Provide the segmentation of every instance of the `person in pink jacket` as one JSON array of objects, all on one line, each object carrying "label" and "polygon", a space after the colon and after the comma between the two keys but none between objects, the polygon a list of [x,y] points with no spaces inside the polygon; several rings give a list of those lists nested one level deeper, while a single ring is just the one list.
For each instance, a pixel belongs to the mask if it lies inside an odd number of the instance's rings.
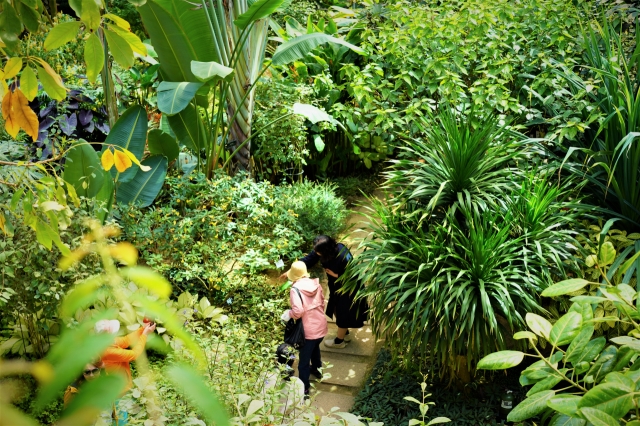
[{"label": "person in pink jacket", "polygon": [[[282,316],[283,321],[287,321],[291,318],[297,319],[302,318],[305,337],[305,344],[300,350],[298,367],[299,377],[303,383],[305,395],[309,394],[310,383],[309,379],[311,374],[319,378],[322,377],[319,370],[322,366],[320,348],[320,344],[328,331],[327,321],[324,313],[325,303],[322,288],[318,279],[310,279],[304,262],[297,261],[292,264],[291,268],[287,273],[287,277],[293,284],[291,289],[289,302],[291,309],[284,312]],[[295,288],[301,293],[299,295]]]}]

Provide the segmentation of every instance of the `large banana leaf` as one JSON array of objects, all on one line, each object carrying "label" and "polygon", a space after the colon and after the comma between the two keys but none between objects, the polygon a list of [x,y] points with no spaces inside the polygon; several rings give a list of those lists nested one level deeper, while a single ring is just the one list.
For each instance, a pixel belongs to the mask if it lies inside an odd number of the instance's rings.
[{"label": "large banana leaf", "polygon": [[[126,149],[132,153],[140,160],[144,152],[148,124],[147,115],[145,109],[136,105],[128,109],[118,120],[110,132],[105,141],[105,150],[110,145],[115,145]],[[131,167],[121,173],[112,167],[111,174],[115,181],[122,183],[132,180],[138,170],[138,167]]]},{"label": "large banana leaf", "polygon": [[161,189],[165,179],[167,170],[167,159],[163,156],[153,156],[143,160],[142,165],[152,168],[149,171],[137,173],[133,180],[126,183],[122,183],[118,188],[116,197],[119,203],[128,204],[134,204],[142,207],[146,207],[152,204]]},{"label": "large banana leaf", "polygon": [[162,81],[157,88],[158,105],[158,109],[165,114],[172,115],[176,114],[184,110],[194,97],[199,88],[203,85],[203,83],[185,82],[172,82]]},{"label": "large banana leaf", "polygon": [[198,114],[194,106],[190,103],[184,110],[177,114],[172,116],[166,116],[169,123],[179,142],[195,153],[199,153],[204,146],[205,140],[205,129],[203,123]]},{"label": "large banana leaf", "polygon": [[341,45],[350,49],[359,54],[365,54],[364,50],[356,46],[341,39],[322,33],[311,33],[296,37],[278,46],[272,58],[272,63],[276,65],[284,65],[295,61],[301,59],[316,47],[326,43],[332,43]]}]

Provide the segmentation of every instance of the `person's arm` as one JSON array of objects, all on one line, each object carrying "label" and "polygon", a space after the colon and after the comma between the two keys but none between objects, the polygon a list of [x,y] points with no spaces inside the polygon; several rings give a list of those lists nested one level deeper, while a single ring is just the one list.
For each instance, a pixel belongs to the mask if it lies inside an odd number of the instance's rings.
[{"label": "person's arm", "polygon": [[291,305],[290,316],[291,318],[298,319],[302,317],[304,310],[301,298],[296,290],[292,287],[290,290],[290,307]]},{"label": "person's arm", "polygon": [[135,360],[142,352],[144,350],[147,338],[146,335],[141,333],[134,345],[132,349],[124,349],[121,347],[109,347],[102,356],[100,361],[107,363],[116,363],[131,362]]},{"label": "person's arm", "polygon": [[139,329],[123,337],[116,337],[114,345],[120,348],[126,349],[135,344],[139,339],[143,335],[144,327],[140,327]]},{"label": "person's arm", "polygon": [[307,268],[308,269],[312,268],[320,259],[320,257],[316,252],[312,250],[312,251],[302,258],[298,260],[304,262]]}]

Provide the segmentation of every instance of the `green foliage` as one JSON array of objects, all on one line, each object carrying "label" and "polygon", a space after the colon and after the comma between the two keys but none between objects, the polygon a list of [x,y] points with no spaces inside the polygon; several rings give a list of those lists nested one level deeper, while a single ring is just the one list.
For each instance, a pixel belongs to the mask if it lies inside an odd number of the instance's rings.
[{"label": "green foliage", "polygon": [[136,34],[142,39],[146,39],[146,33],[140,15],[133,4],[127,0],[109,0],[107,3],[109,13],[116,15],[125,20],[130,24],[132,32]]},{"label": "green foliage", "polygon": [[386,336],[395,356],[429,358],[438,375],[452,380],[469,381],[475,362],[496,348],[505,349],[507,336],[524,325],[523,312],[543,312],[535,294],[551,285],[553,276],[564,276],[578,268],[574,256],[577,246],[572,229],[577,218],[579,206],[567,184],[558,186],[553,168],[540,167],[526,172],[518,164],[540,162],[542,157],[533,156],[535,145],[515,132],[502,128],[490,118],[473,129],[474,114],[457,117],[445,109],[424,124],[426,138],[410,143],[403,158],[394,161],[384,174],[387,179],[383,187],[389,191],[385,202],[372,200],[374,208],[370,216],[374,237],[363,242],[364,251],[349,268],[346,274],[368,284],[357,296],[369,299],[372,325],[376,333]]},{"label": "green foliage", "polygon": [[587,133],[583,144],[569,148],[566,158],[576,157],[577,163],[570,166],[573,172],[586,178],[592,185],[596,200],[603,203],[605,213],[624,219],[628,229],[640,230],[640,146],[637,141],[640,128],[640,79],[637,71],[640,48],[640,32],[636,31],[635,50],[627,53],[622,37],[608,19],[604,17],[602,25],[587,26],[582,32],[582,36],[588,73],[595,81],[583,77],[565,68],[561,73],[575,90],[585,92],[592,104],[596,106],[591,120],[598,118],[599,127]]},{"label": "green foliage", "polygon": [[[253,156],[257,178],[277,182],[288,175],[301,171],[308,155],[306,129],[304,117],[292,115],[273,126],[268,127],[253,138]],[[291,105],[297,102],[307,102],[311,91],[303,85],[289,85],[274,79],[265,80],[256,85],[256,108],[254,112],[253,130],[261,129],[272,121],[285,114],[292,112]]]},{"label": "green foliage", "polygon": [[310,242],[317,232],[339,232],[345,214],[344,203],[332,193],[330,186],[305,183],[282,187],[276,187],[267,182],[255,182],[242,173],[234,178],[221,175],[212,181],[205,180],[201,175],[188,178],[167,178],[168,190],[163,199],[163,203],[151,209],[142,211],[136,208],[124,209],[121,217],[125,235],[138,246],[146,262],[168,276],[178,288],[205,295],[216,301],[222,301],[240,282],[231,278],[232,269],[240,268],[248,273],[271,268],[278,259],[297,259],[304,244]]},{"label": "green foliage", "polygon": [[[624,281],[624,277],[635,258],[631,258],[629,262],[625,262],[615,273],[617,279],[623,279],[621,284],[613,285],[606,277],[605,272],[601,272],[607,284],[599,284],[599,296],[574,296],[571,308],[553,324],[548,323],[532,314],[527,314],[527,324],[532,332],[517,333],[514,338],[528,340],[536,352],[533,356],[540,359],[522,372],[520,382],[524,385],[533,385],[526,397],[509,415],[509,421],[521,421],[540,416],[554,424],[571,421],[575,424],[584,425],[588,423],[613,425],[622,420],[626,422],[635,418],[637,399],[635,391],[636,383],[639,379],[637,355],[640,351],[638,336],[640,331],[635,320],[640,316],[636,302],[638,293]],[[524,354],[510,351],[508,355],[504,352],[489,355],[479,362],[478,368],[493,370],[509,368],[520,364]],[[610,338],[608,344],[604,337],[592,338],[594,334],[594,324],[599,321],[628,322],[632,324],[629,335]],[[583,279],[572,279],[555,284],[544,291],[543,296],[572,295],[577,289],[596,284]],[[595,315],[609,301],[616,309],[612,316],[604,317]],[[536,346],[545,339],[551,347],[550,352],[542,354]]]}]

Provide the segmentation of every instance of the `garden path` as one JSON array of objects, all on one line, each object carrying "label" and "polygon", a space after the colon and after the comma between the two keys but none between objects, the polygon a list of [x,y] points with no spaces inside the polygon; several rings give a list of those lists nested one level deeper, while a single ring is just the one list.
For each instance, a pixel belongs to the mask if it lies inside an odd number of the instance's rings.
[{"label": "garden path", "polygon": [[[329,412],[333,407],[337,407],[341,412],[348,412],[352,407],[355,397],[360,390],[376,360],[376,356],[383,342],[372,334],[371,326],[367,323],[363,328],[351,332],[353,340],[343,349],[330,349],[321,344],[322,359],[326,366],[327,362],[331,367],[325,369],[325,373],[330,373],[332,377],[315,384],[316,392],[311,405],[319,415]],[[369,203],[366,198],[362,197],[355,202],[359,205],[353,208],[346,221],[351,227],[348,234],[339,239],[349,247],[355,257],[360,253],[359,242],[368,237],[370,232],[368,219],[362,213],[366,213]],[[329,337],[335,336],[337,328],[334,321],[329,320]],[[376,197],[381,198],[382,193],[375,193]],[[325,287],[325,294],[329,294]],[[324,283],[326,288],[326,277]]]}]

